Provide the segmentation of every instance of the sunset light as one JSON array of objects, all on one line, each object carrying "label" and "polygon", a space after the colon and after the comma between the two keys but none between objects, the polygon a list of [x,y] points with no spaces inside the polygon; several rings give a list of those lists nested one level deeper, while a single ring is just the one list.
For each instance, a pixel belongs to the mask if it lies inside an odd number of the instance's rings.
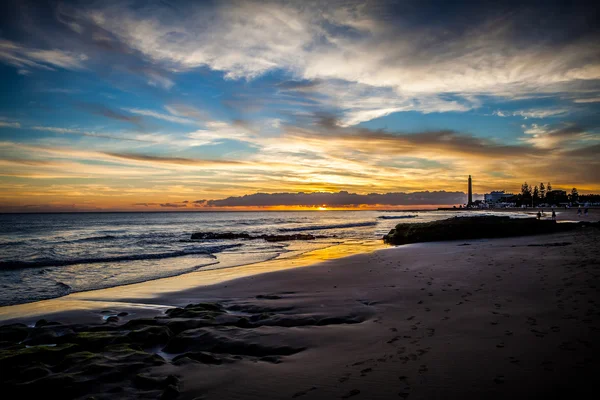
[{"label": "sunset light", "polygon": [[4,399],[282,400],[587,399],[597,391],[600,354],[600,1],[578,0],[3,0],[0,4],[0,382]]}]

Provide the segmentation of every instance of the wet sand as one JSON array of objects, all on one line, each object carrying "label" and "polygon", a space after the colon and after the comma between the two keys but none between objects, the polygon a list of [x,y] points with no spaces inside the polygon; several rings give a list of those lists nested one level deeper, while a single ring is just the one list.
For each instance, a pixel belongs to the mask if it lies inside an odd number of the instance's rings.
[{"label": "wet sand", "polygon": [[[245,276],[233,280],[217,279],[215,284],[184,289],[173,282],[157,293],[143,288],[89,292],[69,301],[93,303],[97,308],[52,315],[53,319],[66,323],[77,321],[101,323],[102,318],[127,308],[127,302],[151,307],[147,313],[140,309],[104,325],[62,326],[76,332],[64,340],[82,348],[94,347],[88,331],[99,328],[109,332],[94,351],[104,358],[95,364],[126,368],[115,361],[116,353],[126,351],[129,357],[142,357],[134,373],[122,373],[117,385],[104,375],[92,374],[94,398],[128,398],[235,399],[331,399],[336,398],[377,399],[400,398],[573,398],[595,389],[595,371],[600,370],[600,249],[597,245],[600,235],[598,229],[582,229],[575,232],[531,237],[408,245],[318,263],[313,266]],[[171,307],[203,302],[203,304],[168,311],[158,318],[138,319]],[[102,315],[97,306],[109,299],[115,307]],[[88,366],[78,361],[68,365],[71,371],[80,371]],[[76,376],[67,383],[75,387],[86,383]],[[136,350],[117,348],[134,342]],[[53,368],[50,377],[63,374]]]}]

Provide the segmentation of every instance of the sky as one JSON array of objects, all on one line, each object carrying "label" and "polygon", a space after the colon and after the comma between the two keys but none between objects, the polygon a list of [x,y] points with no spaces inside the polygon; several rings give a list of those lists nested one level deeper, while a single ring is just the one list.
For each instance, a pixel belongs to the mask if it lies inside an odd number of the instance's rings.
[{"label": "sky", "polygon": [[600,193],[600,7],[589,1],[488,2],[394,1],[49,1],[7,0],[0,5],[0,212],[44,211],[280,209],[413,207],[417,205],[448,205],[465,203],[467,175],[472,175],[474,191],[479,195],[494,190],[518,191],[524,180],[533,185],[550,182],[555,189],[577,188],[580,193]]}]

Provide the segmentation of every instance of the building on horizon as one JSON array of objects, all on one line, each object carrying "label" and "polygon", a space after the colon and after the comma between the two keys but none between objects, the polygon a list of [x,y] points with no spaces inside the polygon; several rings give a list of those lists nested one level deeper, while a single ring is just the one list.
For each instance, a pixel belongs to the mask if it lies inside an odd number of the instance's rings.
[{"label": "building on horizon", "polygon": [[510,206],[514,203],[513,198],[514,200],[514,194],[510,193],[506,193],[505,191],[492,191],[492,192],[484,194],[484,202],[492,207],[497,206],[502,206],[506,207]]}]

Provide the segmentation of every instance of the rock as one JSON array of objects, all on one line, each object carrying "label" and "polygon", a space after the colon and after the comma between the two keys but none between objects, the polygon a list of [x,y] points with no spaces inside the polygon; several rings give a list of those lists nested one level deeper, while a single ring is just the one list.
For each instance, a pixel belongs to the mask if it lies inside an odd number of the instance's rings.
[{"label": "rock", "polygon": [[71,343],[68,343],[55,346],[40,346],[24,347],[17,349],[4,350],[0,351],[0,369],[5,374],[10,372],[19,373],[20,369],[15,367],[25,366],[26,367],[39,363],[50,365],[56,365],[68,354],[76,352],[80,350],[79,346]]},{"label": "rock", "polygon": [[218,365],[222,364],[223,360],[210,353],[204,352],[188,352],[173,358],[173,362],[176,362],[184,358],[186,358],[205,364],[211,364]]},{"label": "rock", "polygon": [[131,320],[122,325],[120,328],[126,330],[132,330],[139,329],[146,326],[157,326],[162,324],[162,321],[152,318],[139,318],[141,319],[137,319]]},{"label": "rock", "polygon": [[129,332],[126,336],[129,341],[139,345],[143,347],[148,347],[157,345],[162,344],[166,344],[169,339],[172,335],[172,333],[168,327],[164,326],[149,326],[141,329]]},{"label": "rock", "polygon": [[303,348],[296,348],[285,345],[278,345],[277,341],[267,335],[262,334],[245,329],[218,327],[220,328],[201,328],[185,331],[171,338],[164,351],[168,353],[177,353],[202,351],[207,352],[260,357],[272,355],[289,355],[297,353],[305,349]]},{"label": "rock", "polygon": [[213,325],[210,321],[208,321],[201,319],[191,319],[184,318],[180,319],[175,319],[167,324],[167,326],[173,334],[179,334],[180,332],[192,329],[196,329],[201,327],[205,327]]},{"label": "rock", "polygon": [[168,385],[164,391],[160,398],[162,400],[169,400],[174,399],[178,397],[180,393],[178,388],[174,385]]},{"label": "rock", "polygon": [[18,323],[14,324],[0,326],[0,340],[8,342],[20,342],[24,340],[28,336],[29,332],[29,328],[23,324]]},{"label": "rock", "polygon": [[77,332],[72,339],[73,342],[81,346],[82,349],[93,351],[98,351],[111,344],[122,343],[125,335],[123,332],[113,331],[100,331],[98,332]]},{"label": "rock", "polygon": [[560,232],[574,229],[579,225],[566,223],[559,224],[552,220],[538,220],[534,218],[511,218],[507,216],[475,216],[471,217],[453,217],[445,220],[411,224],[405,223],[399,224],[382,238],[386,244],[402,244],[422,242],[505,237],[531,235]]},{"label": "rock", "polygon": [[246,233],[240,233],[226,232],[222,233],[208,232],[198,232],[191,235],[191,240],[223,240],[246,239],[250,239],[254,237]]},{"label": "rock", "polygon": [[107,324],[108,323],[117,323],[119,320],[120,319],[116,316],[111,316],[106,319]]},{"label": "rock", "polygon": [[127,312],[120,312],[116,315],[119,317],[124,317],[130,314]]},{"label": "rock", "polygon": [[191,240],[233,240],[238,239],[253,240],[257,240],[261,239],[270,242],[292,241],[301,240],[313,240],[321,238],[327,238],[327,236],[323,236],[308,234],[293,234],[271,235],[266,234],[260,235],[251,235],[247,233],[242,233],[226,232],[222,233],[206,232],[198,232],[191,235]]},{"label": "rock", "polygon": [[134,385],[139,388],[145,390],[149,390],[161,388],[165,388],[167,385],[165,378],[158,377],[154,377],[144,374],[137,374],[133,380]]}]

